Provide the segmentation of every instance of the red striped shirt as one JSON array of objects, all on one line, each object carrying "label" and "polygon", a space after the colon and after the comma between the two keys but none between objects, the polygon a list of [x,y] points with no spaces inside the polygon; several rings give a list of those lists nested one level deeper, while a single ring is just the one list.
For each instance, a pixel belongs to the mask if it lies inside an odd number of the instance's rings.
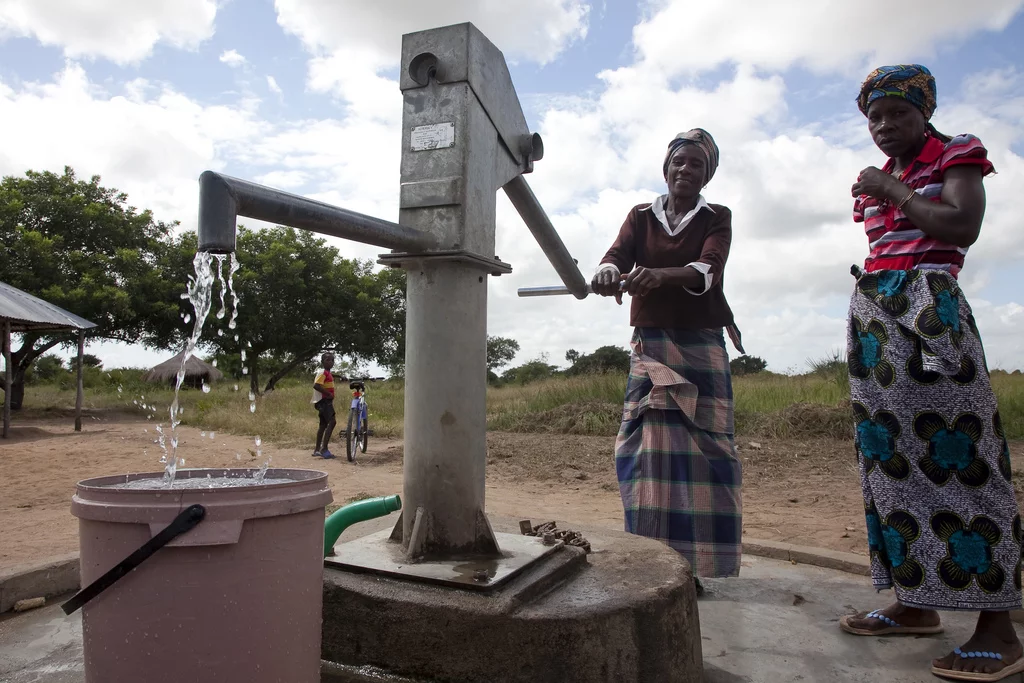
[{"label": "red striped shirt", "polygon": [[[864,222],[871,252],[865,262],[865,271],[931,269],[947,270],[955,278],[963,266],[967,250],[930,237],[920,230],[893,203],[862,195],[855,200],[853,214],[854,222]],[[947,169],[959,165],[979,165],[984,176],[994,172],[994,167],[987,157],[987,151],[978,138],[969,134],[963,134],[946,143],[930,136],[921,152],[902,177],[902,181],[925,199],[940,202],[944,174]],[[882,170],[888,173],[894,168],[894,160],[890,159]]]}]

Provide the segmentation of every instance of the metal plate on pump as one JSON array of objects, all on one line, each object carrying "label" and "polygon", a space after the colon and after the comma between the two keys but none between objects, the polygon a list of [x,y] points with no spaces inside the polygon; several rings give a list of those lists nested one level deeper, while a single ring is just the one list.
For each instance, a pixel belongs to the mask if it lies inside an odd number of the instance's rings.
[{"label": "metal plate on pump", "polygon": [[411,150],[415,152],[449,148],[455,146],[455,122],[445,122],[441,123],[419,126],[412,129],[411,134]]},{"label": "metal plate on pump", "polygon": [[407,558],[400,543],[388,540],[391,534],[389,530],[369,535],[359,539],[335,544],[335,555],[326,557],[323,564],[330,567],[352,571],[383,574],[398,578],[485,592],[497,588],[534,563],[565,545],[559,541],[546,546],[540,538],[500,533],[495,534],[502,552],[502,556],[491,559],[454,559],[434,561],[414,562]]}]

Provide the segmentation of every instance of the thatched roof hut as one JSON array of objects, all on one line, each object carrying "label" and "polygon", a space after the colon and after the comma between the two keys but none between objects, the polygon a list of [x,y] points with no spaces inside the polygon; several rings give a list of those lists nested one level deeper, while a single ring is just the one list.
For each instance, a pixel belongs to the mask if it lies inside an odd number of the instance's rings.
[{"label": "thatched roof hut", "polygon": [[[193,355],[185,365],[185,377],[182,387],[198,388],[204,383],[211,383],[223,378],[223,373],[216,368]],[[177,374],[181,366],[181,361],[185,352],[183,351],[172,358],[157,365],[143,377],[144,381],[153,383],[162,382],[169,383],[173,386],[176,381]]]}]

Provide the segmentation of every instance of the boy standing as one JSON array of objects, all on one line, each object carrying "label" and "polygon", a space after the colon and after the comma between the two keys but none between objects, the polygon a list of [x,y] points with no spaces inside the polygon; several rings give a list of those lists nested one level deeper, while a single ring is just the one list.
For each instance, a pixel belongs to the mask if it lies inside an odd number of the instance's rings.
[{"label": "boy standing", "polygon": [[324,353],[321,358],[323,369],[315,378],[312,402],[319,416],[319,425],[313,457],[321,457],[325,459],[331,459],[335,457],[328,449],[328,444],[336,424],[333,401],[334,397],[334,379],[331,373],[334,363],[334,355],[330,353]]}]

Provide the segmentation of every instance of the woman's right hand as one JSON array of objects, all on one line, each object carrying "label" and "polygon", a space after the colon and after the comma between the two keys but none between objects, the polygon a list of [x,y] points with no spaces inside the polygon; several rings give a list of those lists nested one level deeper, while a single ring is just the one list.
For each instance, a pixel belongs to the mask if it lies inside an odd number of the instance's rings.
[{"label": "woman's right hand", "polygon": [[591,283],[591,287],[594,293],[604,296],[614,296],[620,306],[622,302],[621,277],[614,269],[606,268],[598,271],[594,276]]}]

